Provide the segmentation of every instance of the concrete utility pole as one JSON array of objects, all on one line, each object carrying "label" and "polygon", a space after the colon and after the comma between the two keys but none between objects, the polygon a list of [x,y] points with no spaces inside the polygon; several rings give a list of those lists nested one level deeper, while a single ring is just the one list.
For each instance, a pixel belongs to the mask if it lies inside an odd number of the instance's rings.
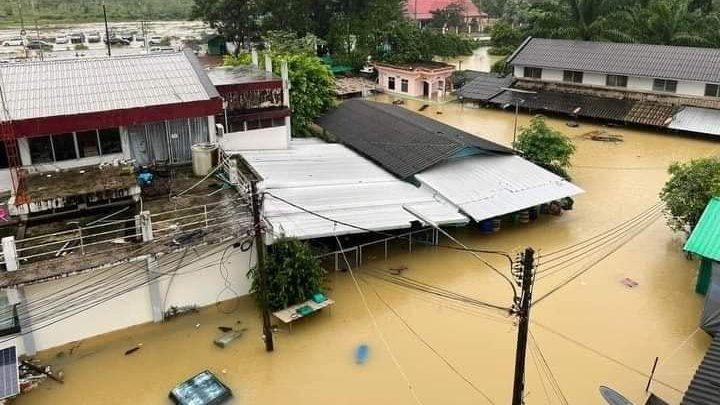
[{"label": "concrete utility pole", "polygon": [[108,23],[105,2],[103,2],[102,7],[103,9],[104,21],[106,36],[106,40],[108,56],[111,57],[111,45],[109,33]]},{"label": "concrete utility pole", "polygon": [[257,188],[257,179],[251,180],[251,196],[253,219],[255,242],[257,253],[257,273],[261,288],[260,294],[263,323],[263,338],[267,352],[272,352],[274,347],[267,296],[268,288],[267,270],[265,264],[265,244],[263,239],[261,215],[262,203]]},{"label": "concrete utility pole", "polygon": [[519,318],[519,326],[516,352],[515,373],[513,391],[512,405],[520,405],[524,404],[525,373],[525,364],[529,327],[530,313],[534,276],[534,250],[528,247],[523,254],[522,267],[522,273],[517,275],[522,285],[522,290],[520,300],[520,308],[516,310]]}]

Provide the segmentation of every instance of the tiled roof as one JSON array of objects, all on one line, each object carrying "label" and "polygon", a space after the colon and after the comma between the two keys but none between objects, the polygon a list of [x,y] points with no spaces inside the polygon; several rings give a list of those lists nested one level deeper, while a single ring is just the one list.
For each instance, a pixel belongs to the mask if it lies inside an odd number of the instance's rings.
[{"label": "tiled roof", "polygon": [[684,250],[691,252],[703,257],[717,261],[720,261],[720,198],[715,197],[709,202],[691,235],[684,247]]},{"label": "tiled roof", "polygon": [[625,117],[625,121],[630,123],[653,126],[665,127],[670,123],[673,116],[674,107],[670,105],[646,101],[640,101],[638,102],[634,102],[631,109]]},{"label": "tiled roof", "polygon": [[[14,121],[128,109],[203,101],[220,97],[191,51],[178,53],[124,56],[108,58],[93,58],[21,63],[0,65],[0,86],[10,118]],[[0,119],[7,120],[7,113],[0,107]]]},{"label": "tiled roof", "polygon": [[682,400],[681,405],[715,405],[720,403],[720,334],[713,340],[704,358],[698,368]]},{"label": "tiled roof", "polygon": [[[454,3],[458,0],[407,0],[407,15],[412,18],[423,19],[428,19],[432,18],[432,11],[446,8],[448,6]],[[480,17],[482,14],[472,0],[459,0],[461,4],[464,6],[466,17]]]},{"label": "tiled roof", "polygon": [[502,88],[511,86],[514,81],[514,77],[499,77],[498,75],[483,72],[479,74],[457,91],[457,95],[467,99],[483,101],[487,101],[502,92]]},{"label": "tiled roof", "polygon": [[612,74],[720,83],[720,49],[622,43],[574,41],[568,40],[531,38],[511,58],[508,62],[514,65],[570,70],[587,71]]},{"label": "tiled roof", "polygon": [[492,154],[512,154],[513,150],[397,106],[360,100],[345,101],[338,107],[320,118],[319,125],[344,143],[400,178],[408,178],[438,163],[448,159],[468,148],[473,148],[479,151]]}]

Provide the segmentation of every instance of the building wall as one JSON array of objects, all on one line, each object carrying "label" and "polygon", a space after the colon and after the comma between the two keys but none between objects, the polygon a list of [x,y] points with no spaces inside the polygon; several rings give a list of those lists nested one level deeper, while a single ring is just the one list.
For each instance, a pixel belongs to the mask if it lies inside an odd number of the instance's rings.
[{"label": "building wall", "polygon": [[256,150],[279,149],[288,149],[288,130],[286,126],[276,126],[278,127],[263,128],[239,132],[226,133],[222,137],[218,137],[218,140],[224,150]]},{"label": "building wall", "polygon": [[[37,351],[41,351],[72,342],[153,321],[153,304],[165,310],[172,306],[190,305],[205,306],[249,294],[250,282],[246,275],[248,271],[254,264],[256,255],[253,251],[243,252],[238,248],[229,247],[223,258],[223,249],[229,245],[222,245],[187,251],[181,267],[175,267],[174,261],[180,257],[182,252],[159,258],[157,272],[175,273],[175,277],[165,276],[158,280],[159,297],[152,301],[149,285],[144,285],[134,290],[52,325],[38,330],[32,333]],[[86,280],[95,281],[99,279],[90,273],[25,287],[25,299],[30,302],[54,294],[59,294],[61,290]],[[20,354],[25,353],[25,346],[21,337],[17,337],[6,344],[16,344]],[[121,271],[121,266],[103,273],[103,278],[109,278]],[[138,270],[138,278],[147,276],[144,260]],[[40,317],[43,307],[30,312],[30,316]],[[202,255],[210,250],[214,253],[201,260],[197,260],[198,255]],[[162,266],[172,261],[172,265]],[[35,329],[43,324],[35,324]],[[220,266],[221,260],[225,267]]]},{"label": "building wall", "polygon": [[[424,93],[424,82],[427,81],[430,83],[430,93],[431,97],[441,96],[440,92],[442,91],[443,82],[448,82],[451,74],[439,74],[431,76],[424,80],[418,77],[417,73],[405,73],[394,71],[389,71],[378,67],[378,83],[383,91],[393,93],[407,95],[413,97],[423,97]],[[389,77],[395,77],[395,89],[391,90],[388,86],[388,81]],[[408,92],[402,92],[402,79],[408,80]]]},{"label": "building wall", "polygon": [[[678,81],[677,92],[672,94],[694,96],[704,96],[706,83],[702,82],[686,81]],[[653,92],[653,78],[629,76],[627,90]],[[589,72],[584,72],[583,77],[583,84],[588,85],[605,87],[607,75],[599,73]],[[541,80],[552,82],[563,82],[563,70],[553,69],[543,69],[542,72]],[[524,66],[514,65],[514,76],[521,79],[524,75]]]}]

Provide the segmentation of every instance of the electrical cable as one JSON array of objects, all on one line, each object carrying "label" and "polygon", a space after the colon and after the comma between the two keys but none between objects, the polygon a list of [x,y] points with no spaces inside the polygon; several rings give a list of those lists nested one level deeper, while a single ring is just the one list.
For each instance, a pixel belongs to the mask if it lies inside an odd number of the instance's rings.
[{"label": "electrical cable", "polygon": [[531,346],[531,350],[534,348],[539,356],[539,361],[544,369],[549,382],[551,387],[563,405],[568,405],[569,403],[561,388],[557,379],[551,369],[547,360],[537,342],[532,332],[528,331],[530,336],[532,345]]},{"label": "electrical cable", "polygon": [[380,329],[376,319],[366,300],[365,296],[357,280],[339,239],[334,228],[333,233],[338,246],[342,253],[345,262],[347,266],[355,287],[367,312],[369,315],[374,328],[377,334],[383,343],[395,366],[401,375],[407,385],[409,391],[416,403],[422,405],[422,403],[415,391],[413,386],[403,368],[394,354],[388,342]]},{"label": "electrical cable", "polygon": [[460,372],[454,365],[437,350],[412,327],[379,293],[369,282],[368,285],[382,303],[401,321],[410,332],[442,361],[459,377],[463,380],[474,390],[484,398],[489,403],[494,405],[495,404],[493,400],[467,377]]}]

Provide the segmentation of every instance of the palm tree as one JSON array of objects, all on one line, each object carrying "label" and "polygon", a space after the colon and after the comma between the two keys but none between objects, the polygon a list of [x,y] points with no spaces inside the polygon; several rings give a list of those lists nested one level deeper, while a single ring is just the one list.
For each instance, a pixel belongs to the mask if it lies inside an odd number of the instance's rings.
[{"label": "palm tree", "polygon": [[701,17],[698,11],[689,11],[689,0],[653,0],[642,10],[638,9],[634,19],[638,37],[644,42],[657,44],[672,45],[705,46],[709,42],[694,30],[699,30]]},{"label": "palm tree", "polygon": [[618,27],[618,21],[626,18],[625,3],[621,0],[563,0],[558,3],[547,2],[536,4],[532,22],[534,35],[559,38],[602,41],[633,42],[633,37]]}]

